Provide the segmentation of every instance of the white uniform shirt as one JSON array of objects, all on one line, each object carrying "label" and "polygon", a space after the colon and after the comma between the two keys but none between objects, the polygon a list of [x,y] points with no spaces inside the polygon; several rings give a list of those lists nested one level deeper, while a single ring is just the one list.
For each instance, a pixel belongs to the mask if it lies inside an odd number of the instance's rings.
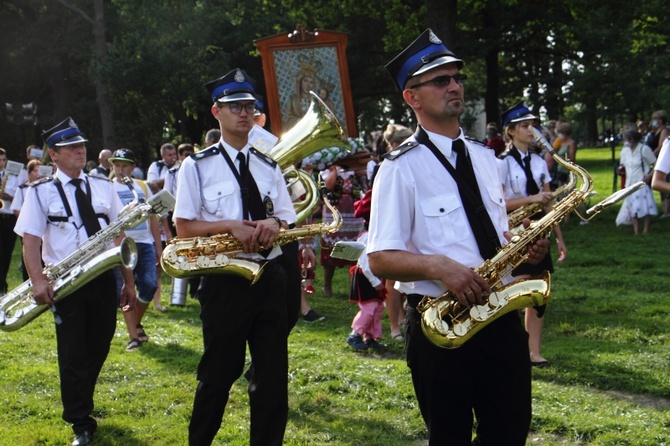
[{"label": "white uniform shirt", "polygon": [[[130,237],[137,243],[154,244],[154,239],[150,229],[149,220],[145,220],[145,221],[131,229],[127,229],[124,231],[126,236]],[[133,201],[134,196],[130,188],[123,183],[118,182],[115,178],[113,182],[115,190],[120,199],[123,206],[124,206]],[[148,199],[153,196],[149,188],[145,185],[146,191],[146,195],[144,189],[137,180],[133,180],[134,184],[134,190],[138,195],[139,203],[146,203]]]},{"label": "white uniform shirt", "polygon": [[[526,186],[527,181],[524,169],[518,163],[511,154],[500,160],[500,174],[503,179],[505,188],[505,199],[527,197]],[[551,181],[551,177],[546,163],[544,159],[535,153],[531,151],[531,172],[540,192],[543,191],[543,187]],[[520,152],[522,162],[525,155]],[[510,150],[517,150],[515,147]]]},{"label": "white uniform shirt", "polygon": [[164,179],[167,173],[170,168],[163,160],[159,160],[150,164],[147,173],[147,181],[154,181]]},{"label": "white uniform shirt", "polygon": [[[19,185],[19,176],[10,174],[4,169],[0,174],[0,181],[4,181],[6,176],[6,180],[4,188],[4,192],[13,197],[16,193],[17,189]],[[4,206],[0,213],[7,214],[13,214],[13,211],[11,209],[11,200],[1,200],[4,202]]]},{"label": "white uniform shirt", "polygon": [[177,182],[180,166],[179,164],[169,169],[164,179],[164,184],[163,189],[170,193],[172,196],[176,196],[176,192]]},{"label": "white uniform shirt", "polygon": [[[69,183],[70,178],[59,170],[54,177],[60,181],[72,213],[66,222],[49,222],[47,217],[68,217],[66,209],[53,179],[29,187],[14,231],[22,237],[27,233],[43,239],[42,253],[45,264],[54,264],[68,256],[87,240],[88,236],[79,215],[75,197],[75,187]],[[92,205],[96,214],[104,214],[108,216],[110,222],[116,220],[122,207],[111,181],[97,177],[90,177],[82,173],[79,176],[90,184]],[[104,219],[98,218],[103,231],[107,224]]]},{"label": "white uniform shirt", "polygon": [[[373,190],[371,215],[367,253],[388,250],[399,250],[428,255],[441,254],[469,267],[475,268],[483,262],[461,201],[456,182],[427,147],[419,145],[393,160],[387,159],[381,163]],[[493,151],[483,145],[465,140],[475,173],[483,201],[502,244],[507,242],[503,234],[508,228],[502,185]],[[446,289],[440,281],[395,282],[399,291],[410,294],[414,293],[436,297],[444,293]],[[434,133],[425,132],[453,166],[457,155],[452,152],[452,140]],[[462,132],[458,139],[464,139]]]},{"label": "white uniform shirt", "polygon": [[27,193],[29,185],[25,183],[18,187],[15,194],[10,207],[11,211],[20,211],[22,207],[23,203],[25,199],[25,194]]},{"label": "white uniform shirt", "polygon": [[658,159],[653,169],[664,173],[670,173],[670,138],[667,138],[663,143],[659,155]]},{"label": "white uniform shirt", "polygon": [[[178,178],[176,194],[176,202],[173,214],[174,222],[178,218],[211,222],[223,220],[243,220],[243,211],[239,184],[224,157],[220,152],[220,145],[210,147],[187,158],[182,163]],[[278,165],[271,165],[256,155],[250,154],[248,145],[241,150],[246,155],[249,171],[253,176],[263,201],[267,197],[271,200],[274,208],[271,216],[277,217],[290,224],[296,222],[297,217],[289,195],[283,175]],[[236,159],[238,151],[226,144],[222,140],[220,144],[224,147],[238,170],[240,168]],[[267,258],[273,258],[281,254],[281,249],[276,246]],[[255,258],[262,257],[257,254],[250,254]]]},{"label": "white uniform shirt", "polygon": [[[375,287],[382,283],[381,279],[375,276],[370,269],[368,260],[367,255],[367,250],[366,248],[359,258],[357,262],[358,267],[359,267],[372,286]],[[358,236],[357,241],[367,246],[368,240],[368,233],[369,232],[365,231]]]}]

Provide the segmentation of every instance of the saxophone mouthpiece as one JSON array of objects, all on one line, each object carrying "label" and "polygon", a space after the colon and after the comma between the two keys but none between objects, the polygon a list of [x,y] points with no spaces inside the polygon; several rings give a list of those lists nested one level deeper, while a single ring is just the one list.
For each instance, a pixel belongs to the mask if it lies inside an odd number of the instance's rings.
[{"label": "saxophone mouthpiece", "polygon": [[533,134],[535,138],[536,143],[541,145],[552,154],[555,152],[553,147],[551,145],[542,134],[541,132],[534,127],[531,126],[530,129]]}]

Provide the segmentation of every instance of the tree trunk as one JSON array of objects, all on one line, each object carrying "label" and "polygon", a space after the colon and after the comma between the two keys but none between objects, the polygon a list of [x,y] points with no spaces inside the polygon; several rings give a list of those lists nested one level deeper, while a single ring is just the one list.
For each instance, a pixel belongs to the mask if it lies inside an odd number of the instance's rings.
[{"label": "tree trunk", "polygon": [[[112,150],[116,148],[117,144],[114,125],[114,114],[113,107],[106,84],[105,84],[99,71],[94,76],[94,83],[96,90],[96,97],[100,114],[103,137],[103,143],[104,147]],[[107,59],[107,52],[106,31],[104,17],[104,0],[94,0],[94,10],[93,33],[95,40],[95,48],[98,61],[98,66],[105,66]]]},{"label": "tree trunk", "polygon": [[456,41],[457,0],[425,0],[427,11],[427,21],[428,25],[443,42],[447,48],[455,52]]}]

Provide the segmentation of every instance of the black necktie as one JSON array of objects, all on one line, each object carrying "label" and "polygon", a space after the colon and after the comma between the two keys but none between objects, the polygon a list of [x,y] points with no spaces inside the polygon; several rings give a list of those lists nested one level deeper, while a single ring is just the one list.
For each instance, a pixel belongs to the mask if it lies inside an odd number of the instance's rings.
[{"label": "black necktie", "polygon": [[75,197],[80,216],[89,237],[90,237],[101,229],[99,222],[89,198],[81,187],[81,184],[83,180],[78,178],[79,179],[73,179],[69,182],[75,186]]},{"label": "black necktie", "polygon": [[533,177],[530,164],[531,162],[531,157],[528,153],[523,160],[523,166],[526,178],[526,192],[528,196],[534,195],[539,193],[539,189]]},{"label": "black necktie", "polygon": [[249,217],[254,221],[261,220],[267,218],[264,205],[263,205],[257,185],[253,177],[249,172],[245,156],[242,152],[238,152],[237,158],[240,163],[240,175],[243,184],[245,184],[248,192],[246,198],[243,196],[243,210],[245,219]]},{"label": "black necktie", "polygon": [[[481,198],[481,195],[470,159],[466,152],[465,145],[461,139],[455,139],[452,144],[452,150],[457,153],[456,170],[458,176],[462,179],[464,184],[458,184],[459,195],[478,246],[479,251],[484,259],[490,259],[496,254],[498,246],[495,241],[489,239],[485,225],[488,225],[495,235],[495,230]],[[470,190],[470,195],[463,189],[463,185]],[[472,195],[477,202],[472,203]]]},{"label": "black necktie", "polygon": [[[245,155],[241,152],[239,152],[237,158],[240,163],[240,170],[241,184],[244,185],[242,193],[243,211],[245,219],[249,218],[253,221],[263,220],[267,217],[263,203],[261,199],[259,190],[253,177],[254,176],[249,173]],[[263,257],[267,257],[270,253],[272,249],[265,249],[258,251]]]}]

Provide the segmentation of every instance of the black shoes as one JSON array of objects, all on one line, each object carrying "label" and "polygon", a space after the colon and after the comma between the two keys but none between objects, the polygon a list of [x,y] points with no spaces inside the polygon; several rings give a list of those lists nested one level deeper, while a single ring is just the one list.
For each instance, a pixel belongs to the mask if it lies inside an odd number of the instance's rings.
[{"label": "black shoes", "polygon": [[93,439],[93,433],[89,431],[85,431],[77,435],[71,444],[73,446],[79,446],[88,445],[92,443]]}]

